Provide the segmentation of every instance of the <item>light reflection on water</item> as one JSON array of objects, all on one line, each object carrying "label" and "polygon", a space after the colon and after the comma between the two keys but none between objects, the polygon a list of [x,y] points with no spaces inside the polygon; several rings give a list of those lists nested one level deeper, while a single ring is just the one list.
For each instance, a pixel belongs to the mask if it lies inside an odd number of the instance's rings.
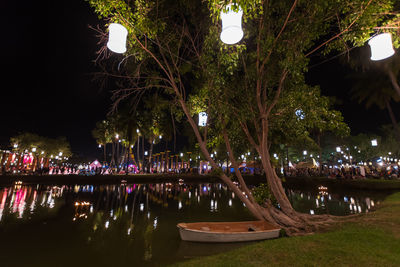
[{"label": "light reflection on water", "polygon": [[374,209],[376,204],[379,204],[382,199],[386,196],[386,194],[374,193],[370,193],[370,195],[360,194],[361,192],[344,193],[336,192],[330,193],[327,189],[322,191],[310,191],[306,192],[298,190],[288,190],[287,188],[286,192],[290,201],[295,209],[302,212],[312,214],[329,214],[341,216],[359,213],[366,213]]},{"label": "light reflection on water", "polygon": [[[61,186],[27,185],[16,184],[11,187],[0,188],[0,235],[2,239],[0,250],[11,256],[21,249],[20,243],[15,240],[23,240],[25,246],[30,248],[23,252],[28,263],[43,264],[43,257],[56,260],[61,257],[66,259],[59,264],[69,266],[78,260],[89,265],[104,265],[109,264],[113,266],[129,263],[140,266],[166,264],[197,256],[209,255],[242,246],[244,244],[201,244],[181,241],[176,226],[180,222],[253,220],[245,207],[225,185],[208,183],[196,184],[186,184],[177,183],[102,185],[65,185]],[[369,212],[384,196],[361,196],[354,194],[347,195],[330,192],[326,189],[314,192],[287,190],[287,194],[295,209],[304,212],[315,214],[327,213],[341,215],[359,212]],[[75,255],[76,258],[65,257],[65,255]]]}]

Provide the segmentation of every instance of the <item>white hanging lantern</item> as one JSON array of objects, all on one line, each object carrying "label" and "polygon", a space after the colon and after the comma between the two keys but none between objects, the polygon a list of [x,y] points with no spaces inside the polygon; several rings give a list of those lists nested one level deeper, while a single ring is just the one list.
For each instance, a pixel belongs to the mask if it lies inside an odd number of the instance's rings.
[{"label": "white hanging lantern", "polygon": [[222,21],[222,31],[220,37],[221,41],[225,43],[226,44],[234,44],[240,41],[243,37],[242,22],[242,18],[243,12],[241,8],[236,12],[232,10],[231,5],[232,4],[230,4],[226,6],[227,13],[224,13],[222,10],[220,14]]},{"label": "white hanging lantern", "polygon": [[377,140],[378,139],[375,139],[371,140],[371,145],[373,146],[377,146],[378,145]]},{"label": "white hanging lantern", "polygon": [[207,125],[207,119],[208,117],[206,112],[200,112],[199,115],[199,120],[198,124],[199,126],[203,126],[203,127]]},{"label": "white hanging lantern", "polygon": [[376,60],[381,60],[389,57],[393,55],[395,52],[393,48],[391,34],[389,33],[384,33],[377,35],[369,40],[368,44],[370,45],[371,49],[371,60],[378,61]]},{"label": "white hanging lantern", "polygon": [[113,23],[109,25],[109,39],[107,43],[107,47],[112,51],[116,53],[125,53],[126,51],[126,41],[128,32],[126,28],[120,24],[116,23]]},{"label": "white hanging lantern", "polygon": [[296,115],[298,119],[303,120],[305,117],[305,113],[302,111],[304,110],[298,109],[295,111],[295,115]]}]

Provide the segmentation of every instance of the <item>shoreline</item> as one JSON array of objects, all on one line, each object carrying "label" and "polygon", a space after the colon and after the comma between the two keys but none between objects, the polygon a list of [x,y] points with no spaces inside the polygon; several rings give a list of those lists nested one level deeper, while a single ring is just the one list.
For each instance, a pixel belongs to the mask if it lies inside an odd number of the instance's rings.
[{"label": "shoreline", "polygon": [[[195,183],[201,182],[208,183],[215,183],[222,182],[218,176],[210,175],[184,174],[137,174],[133,175],[95,175],[91,176],[69,175],[0,175],[0,186],[12,185],[15,181],[21,181],[27,184],[39,183],[40,184],[108,184],[131,183],[151,183],[174,182]],[[360,190],[400,190],[400,180],[366,179],[358,179],[354,180],[320,177],[287,177],[282,179],[284,187],[295,188],[302,188],[306,187],[315,188],[322,185],[332,189],[345,188]],[[261,183],[266,183],[265,177],[258,175],[245,175],[244,178],[249,184],[255,185]]]},{"label": "shoreline", "polygon": [[293,266],[334,266],[400,266],[400,235],[398,230],[400,226],[400,193],[395,193],[385,199],[376,211],[361,215],[356,221],[342,222],[331,225],[329,229],[310,235],[291,237],[286,237],[263,241],[236,249],[228,252],[205,257],[200,257],[174,264],[173,266]]}]

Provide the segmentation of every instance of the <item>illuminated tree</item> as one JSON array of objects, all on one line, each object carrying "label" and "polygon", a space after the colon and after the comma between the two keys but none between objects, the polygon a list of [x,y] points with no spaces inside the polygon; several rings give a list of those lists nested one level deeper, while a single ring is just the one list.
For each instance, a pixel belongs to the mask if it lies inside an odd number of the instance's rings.
[{"label": "illuminated tree", "polygon": [[[194,132],[203,155],[220,177],[243,202],[256,218],[280,225],[290,233],[312,230],[316,226],[325,223],[329,216],[312,216],[295,212],[289,201],[271,163],[270,151],[273,123],[279,116],[278,109],[286,98],[300,90],[307,90],[303,75],[307,70],[310,55],[322,49],[326,52],[336,49],[346,49],[349,45],[362,46],[374,31],[374,27],[390,25],[397,17],[392,11],[394,3],[387,1],[344,0],[320,1],[245,1],[137,1],[133,2],[100,0],[88,0],[97,13],[108,21],[122,23],[128,30],[128,57],[124,73],[135,86],[119,90],[121,99],[129,95],[139,97],[144,91],[156,88],[170,95],[171,104],[176,104],[181,108]],[[238,170],[237,159],[231,144],[239,136],[245,136],[248,143],[259,154],[270,190],[279,204],[279,209],[268,200],[263,206],[257,203]],[[220,28],[219,15],[226,5],[232,3],[240,5],[244,13],[245,37],[238,45],[230,46],[221,43],[219,39]],[[212,158],[208,146],[208,134],[212,131],[219,133],[224,143],[239,180],[239,186],[235,185]],[[198,111],[207,111],[210,123],[200,129],[195,120]]]},{"label": "illuminated tree", "polygon": [[107,162],[106,149],[108,144],[112,143],[112,138],[113,140],[114,135],[111,129],[109,121],[105,120],[96,123],[96,128],[92,130],[92,135],[95,139],[97,143],[98,144],[103,148],[104,158],[104,162]]},{"label": "illuminated tree", "polygon": [[16,136],[10,138],[10,144],[13,148],[13,151],[17,152],[22,155],[28,153],[32,153],[36,160],[36,169],[39,169],[40,163],[39,158],[45,158],[57,160],[61,162],[72,156],[72,154],[69,143],[65,137],[51,138],[43,137],[36,134],[30,133],[23,133]]}]

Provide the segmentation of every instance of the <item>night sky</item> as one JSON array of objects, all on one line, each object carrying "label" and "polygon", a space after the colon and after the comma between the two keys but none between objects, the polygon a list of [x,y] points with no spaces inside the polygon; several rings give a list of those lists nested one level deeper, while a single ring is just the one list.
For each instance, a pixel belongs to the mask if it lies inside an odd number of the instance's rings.
[{"label": "night sky", "polygon": [[[72,145],[72,153],[95,157],[99,151],[91,134],[96,122],[104,118],[110,107],[110,94],[107,89],[101,90],[98,85],[92,81],[92,74],[97,70],[93,62],[97,48],[95,32],[87,27],[102,25],[87,3],[82,0],[62,1],[17,1],[5,0],[1,4],[3,22],[0,54],[2,67],[1,76],[2,87],[1,91],[0,140],[0,148],[7,147],[10,137],[19,133],[28,131],[49,137],[66,136]],[[356,134],[360,132],[373,131],[381,124],[390,124],[388,113],[375,108],[368,110],[351,100],[348,93],[352,83],[345,79],[351,70],[339,64],[336,59],[310,69],[308,79],[312,84],[320,84],[323,94],[337,97],[343,103],[335,107],[344,113],[345,121],[352,127],[352,133]],[[400,114],[400,104],[394,105],[396,114]],[[313,59],[313,64],[319,61]]]}]

